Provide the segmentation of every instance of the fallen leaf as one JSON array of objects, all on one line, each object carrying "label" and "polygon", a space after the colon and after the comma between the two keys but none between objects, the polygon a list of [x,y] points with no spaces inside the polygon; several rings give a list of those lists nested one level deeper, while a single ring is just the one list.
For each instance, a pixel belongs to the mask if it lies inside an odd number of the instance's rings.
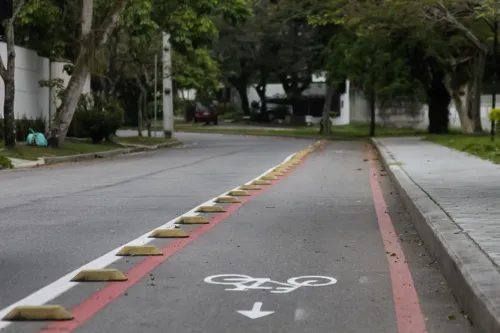
[{"label": "fallen leaf", "polygon": [[454,315],[449,315],[448,318],[450,320],[456,320],[456,316]]}]

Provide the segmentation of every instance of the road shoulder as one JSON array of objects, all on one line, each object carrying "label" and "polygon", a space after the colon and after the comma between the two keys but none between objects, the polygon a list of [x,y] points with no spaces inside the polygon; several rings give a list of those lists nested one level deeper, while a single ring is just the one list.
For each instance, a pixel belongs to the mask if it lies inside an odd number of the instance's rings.
[{"label": "road shoulder", "polygon": [[8,158],[11,160],[13,169],[20,169],[31,168],[64,163],[74,163],[105,158],[111,158],[129,154],[148,152],[166,148],[180,147],[184,144],[179,141],[174,141],[152,145],[131,144],[127,143],[122,144],[123,148],[80,154],[58,156],[44,157],[38,158],[38,160],[27,160],[16,158]]}]

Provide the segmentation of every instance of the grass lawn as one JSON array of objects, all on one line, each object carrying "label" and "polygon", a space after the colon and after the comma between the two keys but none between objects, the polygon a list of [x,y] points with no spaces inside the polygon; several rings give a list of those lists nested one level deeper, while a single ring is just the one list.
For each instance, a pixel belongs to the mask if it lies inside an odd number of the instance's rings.
[{"label": "grass lawn", "polygon": [[159,137],[143,137],[135,136],[133,137],[121,137],[117,139],[120,143],[127,144],[132,144],[148,146],[152,146],[165,143],[171,143],[178,142],[178,140],[174,138],[170,139],[167,139]]},{"label": "grass lawn", "polygon": [[[56,149],[45,147],[36,147],[20,144],[13,149],[4,149],[0,151],[0,156],[29,160],[36,160],[41,157],[63,156],[80,154],[100,152],[115,149],[124,148],[120,145],[112,143],[105,143],[96,145],[85,141],[83,142],[65,142],[60,148]],[[3,147],[3,143],[0,143]]]},{"label": "grass lawn", "polygon": [[[302,136],[307,137],[316,137],[320,136],[318,126],[314,126],[290,128],[263,128],[256,126],[254,128],[246,127],[236,128],[238,127],[212,126],[207,126],[187,124],[175,124],[174,130],[178,132],[214,133],[250,135]],[[365,138],[369,136],[369,124],[352,124],[343,126],[333,126],[331,135],[327,136],[331,138],[346,139]],[[425,135],[425,131],[401,128],[377,127],[375,135],[380,137],[397,136],[404,136]]]},{"label": "grass lawn", "polygon": [[486,160],[489,160],[497,164],[500,164],[500,137],[497,137],[494,142],[491,142],[490,138],[487,134],[483,136],[471,135],[449,134],[451,135],[430,135],[425,138],[428,140],[453,149],[474,155]]}]

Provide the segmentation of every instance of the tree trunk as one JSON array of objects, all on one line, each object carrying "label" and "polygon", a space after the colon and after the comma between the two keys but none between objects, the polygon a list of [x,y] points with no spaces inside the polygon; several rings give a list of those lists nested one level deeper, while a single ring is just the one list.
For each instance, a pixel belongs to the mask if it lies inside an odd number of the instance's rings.
[{"label": "tree trunk", "polygon": [[475,65],[473,86],[474,88],[474,97],[472,106],[471,110],[473,123],[473,131],[476,133],[482,133],[483,131],[481,120],[481,104],[482,86],[482,82],[484,74],[486,63],[486,55],[483,51],[478,51]]},{"label": "tree trunk", "polygon": [[51,127],[49,137],[49,145],[52,147],[59,147],[62,142],[64,141],[72,119],[74,113],[78,104],[81,94],[89,72],[88,68],[84,60],[79,60],[75,66],[67,87],[64,92],[61,104],[53,114],[51,121]]},{"label": "tree trunk", "polygon": [[473,96],[472,91],[468,85],[463,85],[465,86],[450,89],[453,102],[459,116],[462,132],[467,133],[473,133],[473,128],[472,119],[469,117],[470,113],[470,108],[472,101]]},{"label": "tree trunk", "polygon": [[127,3],[127,0],[117,0],[108,13],[108,14],[102,22],[95,30],[95,37],[90,31],[92,19],[92,11],[89,11],[92,0],[84,0],[82,11],[82,44],[71,77],[67,86],[60,105],[56,111],[51,122],[49,137],[49,145],[53,147],[57,147],[64,141],[84,86],[89,73],[89,66],[95,52],[101,48],[107,41]]},{"label": "tree trunk", "polygon": [[331,105],[334,93],[335,93],[335,85],[330,84],[327,87],[325,98],[325,102],[323,108],[322,115],[322,119],[320,127],[320,133],[325,135],[331,133],[331,124],[330,117]]},{"label": "tree trunk", "polygon": [[255,88],[261,102],[260,107],[260,115],[261,121],[265,122],[269,122],[269,114],[267,108],[267,96],[266,98],[267,85],[269,74],[269,69],[265,66],[261,65],[259,68],[259,84]]},{"label": "tree trunk", "polygon": [[249,101],[247,93],[247,85],[245,84],[241,84],[241,83],[234,87],[237,89],[237,90],[240,96],[241,105],[242,109],[244,115],[248,115],[250,114],[250,110]]},{"label": "tree trunk", "polygon": [[426,96],[428,108],[428,117],[429,121],[428,132],[432,134],[444,134],[448,133],[449,117],[449,105],[451,101],[451,97],[446,84],[446,74],[443,69],[435,58],[430,57],[427,59],[429,78],[425,82],[428,87],[426,92]]},{"label": "tree trunk", "polygon": [[370,137],[374,137],[375,136],[376,122],[376,93],[375,89],[372,88],[370,94],[370,134],[369,132]]},{"label": "tree trunk", "polygon": [[138,111],[137,115],[138,119],[138,136],[141,137],[143,136],[143,120],[142,116],[143,112],[142,113],[143,103],[143,96],[144,96],[143,92],[141,92],[138,101],[138,105],[137,109]]},{"label": "tree trunk", "polygon": [[5,38],[7,46],[7,63],[6,68],[0,56],[0,75],[4,82],[5,91],[4,96],[3,120],[4,138],[4,145],[10,148],[16,146],[16,128],[14,111],[15,91],[15,60],[14,29],[12,20],[6,20],[4,27],[5,27]]},{"label": "tree trunk", "polygon": [[146,122],[147,129],[147,133],[148,137],[152,137],[152,133],[151,131],[152,129],[151,118],[150,118],[147,106],[147,91],[145,88],[143,91],[143,106],[142,110],[143,116]]},{"label": "tree trunk", "polygon": [[449,94],[444,84],[444,74],[434,76],[431,81],[431,86],[427,92],[428,111],[429,123],[428,132],[431,134],[444,134],[448,133],[449,115],[449,106],[451,99]]},{"label": "tree trunk", "polygon": [[302,105],[299,98],[292,97],[291,99],[290,97],[290,101],[292,108],[292,112],[290,124],[293,126],[306,126],[305,117],[303,110]]},{"label": "tree trunk", "polygon": [[260,109],[260,120],[264,122],[268,122],[269,120],[269,116],[267,108],[266,89],[266,84],[261,82],[260,84],[255,87],[255,89],[258,95],[261,102]]}]

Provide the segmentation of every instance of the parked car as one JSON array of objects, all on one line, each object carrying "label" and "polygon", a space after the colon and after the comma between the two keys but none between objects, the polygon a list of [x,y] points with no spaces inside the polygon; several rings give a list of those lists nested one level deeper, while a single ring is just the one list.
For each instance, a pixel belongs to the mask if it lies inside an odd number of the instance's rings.
[{"label": "parked car", "polygon": [[208,125],[208,124],[212,123],[215,125],[219,124],[218,123],[218,117],[216,113],[214,108],[205,106],[199,102],[196,102],[195,108],[194,123],[203,122]]}]

